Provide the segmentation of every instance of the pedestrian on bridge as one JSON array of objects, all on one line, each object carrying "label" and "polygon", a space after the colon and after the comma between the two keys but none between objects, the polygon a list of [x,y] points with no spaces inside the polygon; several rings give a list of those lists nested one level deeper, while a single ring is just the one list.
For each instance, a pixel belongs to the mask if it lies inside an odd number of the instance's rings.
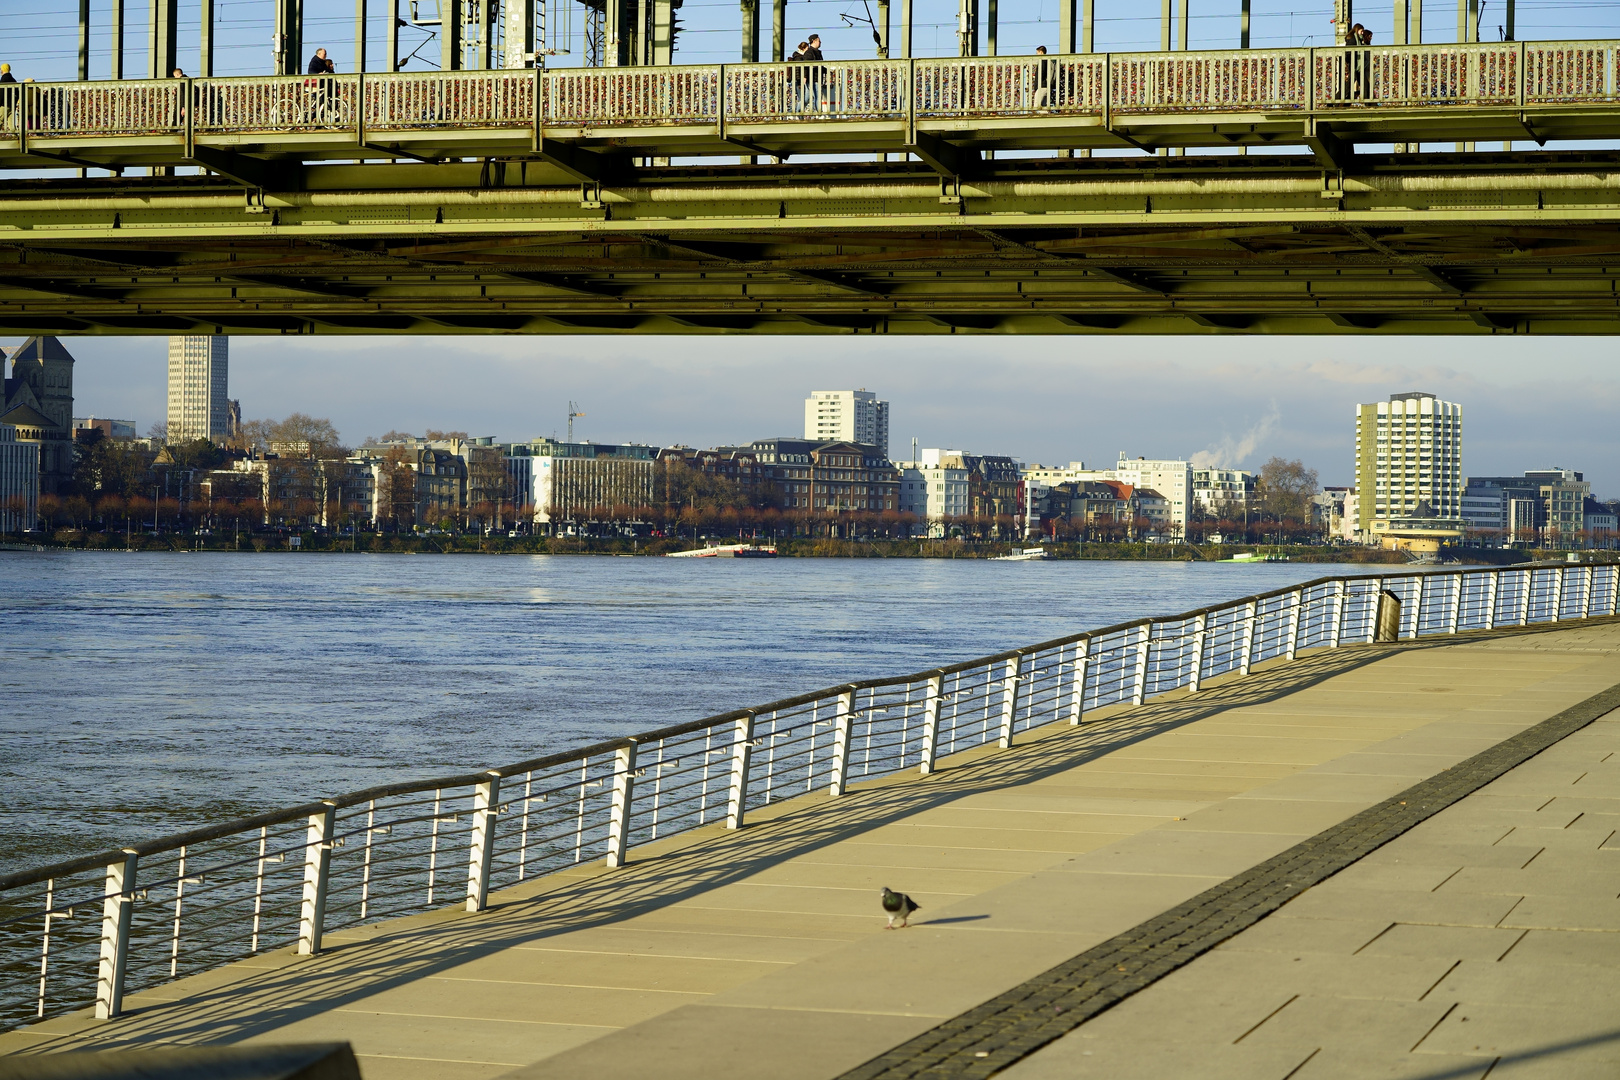
[{"label": "pedestrian on bridge", "polygon": [[1032,104],[1036,110],[1048,110],[1051,106],[1051,60],[1047,58],[1047,47],[1037,45],[1036,52],[1038,58],[1035,73],[1035,91]]},{"label": "pedestrian on bridge", "polygon": [[[325,123],[332,109],[334,89],[332,83],[324,79],[316,79],[313,84],[306,84],[310,92],[308,106],[308,122]],[[307,70],[308,75],[321,76],[335,74],[335,66],[324,47],[317,49],[309,62]]]},{"label": "pedestrian on bridge", "polygon": [[18,80],[13,76],[10,63],[2,63],[0,67],[0,130],[10,129],[13,114],[17,108],[20,90],[14,87]]},{"label": "pedestrian on bridge", "polygon": [[[810,69],[810,84],[814,97],[819,99],[821,112],[830,112],[830,102],[825,67],[818,64]],[[818,62],[824,59],[820,46],[822,40],[818,34],[812,33],[809,37],[801,59],[810,62]]]},{"label": "pedestrian on bridge", "polygon": [[[787,90],[785,106],[789,111],[800,112],[806,111],[814,103],[810,87],[810,70],[806,68],[788,69],[787,78]],[[793,53],[786,60],[790,63],[798,63],[805,60],[805,53],[810,47],[808,42],[802,40]]]}]

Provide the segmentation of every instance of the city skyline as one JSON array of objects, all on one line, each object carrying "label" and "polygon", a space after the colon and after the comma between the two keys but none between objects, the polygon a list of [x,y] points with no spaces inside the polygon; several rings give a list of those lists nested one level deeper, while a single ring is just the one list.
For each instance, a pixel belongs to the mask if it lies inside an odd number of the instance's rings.
[{"label": "city skyline", "polygon": [[[233,394],[249,399],[254,417],[305,411],[330,417],[351,446],[390,429],[458,429],[508,440],[563,433],[569,397],[590,413],[576,438],[701,446],[731,444],[802,430],[805,394],[822,385],[866,386],[891,402],[890,456],[906,456],[911,440],[1051,464],[1112,462],[1118,450],[1252,469],[1273,455],[1305,460],[1327,485],[1354,483],[1354,405],[1420,387],[1467,406],[1470,418],[1462,471],[1484,475],[1558,466],[1585,471],[1599,497],[1620,495],[1620,449],[1610,432],[1620,401],[1620,383],[1600,339],[1378,340],[1376,353],[1355,339],[1109,338],[1107,352],[1069,340],[1021,342],[1011,356],[1006,342],[987,339],[846,339],[833,351],[822,337],[773,340],[764,356],[757,341],[634,338],[550,339],[544,345],[522,338],[307,339],[239,337],[233,344]],[[167,343],[163,338],[76,338],[71,345],[80,360],[75,413],[134,417],[143,431],[163,414]]]}]

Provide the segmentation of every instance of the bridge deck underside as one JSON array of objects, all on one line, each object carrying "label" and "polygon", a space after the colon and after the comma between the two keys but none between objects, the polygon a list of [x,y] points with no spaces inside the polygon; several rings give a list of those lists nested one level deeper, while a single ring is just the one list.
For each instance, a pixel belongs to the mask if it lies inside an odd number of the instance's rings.
[{"label": "bridge deck underside", "polygon": [[1341,173],[1300,157],[996,160],[974,179],[944,180],[917,163],[646,168],[618,184],[579,184],[540,162],[301,166],[297,187],[254,192],[213,176],[19,180],[0,192],[0,330],[16,333],[954,333],[958,332],[1609,333],[1620,331],[1620,152],[1369,155]]}]

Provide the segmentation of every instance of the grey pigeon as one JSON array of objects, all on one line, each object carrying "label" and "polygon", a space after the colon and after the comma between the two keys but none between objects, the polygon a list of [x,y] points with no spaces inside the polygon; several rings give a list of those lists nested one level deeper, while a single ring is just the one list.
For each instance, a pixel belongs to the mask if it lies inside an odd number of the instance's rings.
[{"label": "grey pigeon", "polygon": [[886,929],[896,928],[896,919],[900,928],[907,928],[909,915],[915,911],[920,910],[920,906],[908,894],[893,892],[885,885],[882,889],[881,900],[883,908],[888,914]]}]

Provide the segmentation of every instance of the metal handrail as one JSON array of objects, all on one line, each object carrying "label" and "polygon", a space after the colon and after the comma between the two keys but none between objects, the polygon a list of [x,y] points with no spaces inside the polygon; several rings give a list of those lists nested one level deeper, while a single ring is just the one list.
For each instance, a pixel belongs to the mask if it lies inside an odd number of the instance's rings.
[{"label": "metal handrail", "polygon": [[34,83],[0,87],[0,143],[15,142],[25,155],[33,142],[152,137],[184,140],[188,154],[197,142],[284,133],[366,151],[374,134],[431,136],[471,130],[532,129],[538,152],[547,127],[578,138],[609,128],[686,128],[715,138],[698,152],[723,153],[729,126],[921,122],[953,118],[1087,117],[1109,126],[1114,117],[1229,112],[1276,116],[1372,109],[1411,111],[1613,103],[1620,98],[1620,43],[1612,41],[1539,41],[1463,44],[1137,53],[564,69],[528,69]]},{"label": "metal handrail", "polygon": [[[119,1016],[127,976],[148,984],[281,945],[314,954],[328,929],[435,907],[454,895],[471,910],[483,909],[489,889],[605,855],[609,866],[623,865],[632,846],[720,819],[739,829],[751,810],[817,789],[841,796],[853,780],[914,768],[930,773],[944,754],[994,741],[1005,747],[1029,729],[1055,722],[1081,723],[1092,710],[1201,686],[1218,675],[1246,675],[1258,662],[1371,641],[1431,638],[1469,631],[1620,614],[1620,563],[1606,561],[1324,577],[1165,617],[1135,619],[902,676],[860,680],[479,772],[391,783],[0,877],[0,974],[38,964],[38,994],[28,1001],[6,999],[11,982],[0,978],[0,1023],[94,1002],[99,1016]],[[99,927],[85,910],[101,911]]]}]

